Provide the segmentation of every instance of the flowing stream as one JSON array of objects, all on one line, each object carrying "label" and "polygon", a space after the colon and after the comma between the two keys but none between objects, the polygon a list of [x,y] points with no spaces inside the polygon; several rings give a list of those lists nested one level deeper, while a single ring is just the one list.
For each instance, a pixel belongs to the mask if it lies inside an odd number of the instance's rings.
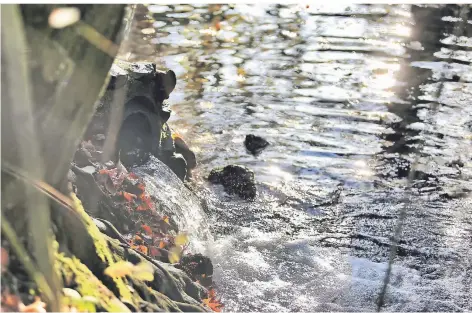
[{"label": "flowing stream", "polygon": [[[209,227],[214,239],[205,243],[205,251],[215,264],[215,281],[227,311],[287,312],[292,311],[374,311],[387,267],[392,238],[401,210],[406,212],[400,240],[385,298],[384,311],[455,311],[472,310],[472,203],[470,196],[472,171],[472,11],[470,5],[345,5],[332,2],[324,5],[152,5],[138,7],[132,33],[122,57],[130,61],[147,60],[174,71],[178,76],[177,86],[170,98],[174,112],[170,122],[196,152],[199,163],[193,177],[205,201]],[[255,202],[247,202],[226,194],[221,187],[209,185],[204,179],[212,168],[229,164],[242,164],[254,170],[258,184],[258,196]],[[257,157],[248,154],[243,144],[246,134],[260,135],[272,144]],[[410,174],[411,188],[407,188]]]}]

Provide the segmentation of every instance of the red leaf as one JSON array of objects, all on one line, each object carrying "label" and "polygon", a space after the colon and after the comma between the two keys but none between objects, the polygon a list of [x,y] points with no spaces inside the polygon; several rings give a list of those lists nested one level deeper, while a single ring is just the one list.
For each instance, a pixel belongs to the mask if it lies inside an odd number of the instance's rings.
[{"label": "red leaf", "polygon": [[138,211],[144,211],[149,210],[149,208],[145,206],[141,205],[140,205],[135,209]]},{"label": "red leaf", "polygon": [[157,248],[155,247],[150,247],[150,255],[154,257],[158,256],[162,255],[161,254]]},{"label": "red leaf", "polygon": [[100,169],[98,173],[103,175],[108,174],[109,174],[109,170],[105,169]]},{"label": "red leaf", "polygon": [[151,227],[145,224],[144,225],[143,223],[142,228],[147,234],[151,236],[152,235],[152,231]]},{"label": "red leaf", "polygon": [[129,173],[128,177],[132,179],[136,179],[135,180],[139,178],[135,173]]},{"label": "red leaf", "polygon": [[129,202],[131,202],[135,199],[137,198],[136,195],[126,192],[121,192],[121,193],[125,199]]}]

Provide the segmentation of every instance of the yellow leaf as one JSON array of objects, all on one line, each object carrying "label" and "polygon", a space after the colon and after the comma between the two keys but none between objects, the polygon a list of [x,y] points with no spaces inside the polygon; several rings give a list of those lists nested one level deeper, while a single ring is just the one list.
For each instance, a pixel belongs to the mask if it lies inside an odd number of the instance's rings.
[{"label": "yellow leaf", "polygon": [[178,263],[180,260],[180,256],[182,249],[180,246],[174,246],[169,250],[169,254],[168,256],[170,263]]},{"label": "yellow leaf", "polygon": [[176,245],[184,245],[188,243],[189,241],[188,235],[185,233],[180,233],[175,237],[175,241],[174,239]]},{"label": "yellow leaf", "polygon": [[132,276],[137,279],[148,281],[153,281],[154,279],[153,273],[154,271],[152,265],[147,262],[141,262],[134,267]]},{"label": "yellow leaf", "polygon": [[104,272],[107,275],[113,278],[123,277],[126,275],[130,275],[132,272],[134,266],[132,263],[125,261],[120,261],[108,267]]},{"label": "yellow leaf", "polygon": [[237,71],[238,75],[245,76],[246,73],[244,69],[242,68],[238,68]]}]

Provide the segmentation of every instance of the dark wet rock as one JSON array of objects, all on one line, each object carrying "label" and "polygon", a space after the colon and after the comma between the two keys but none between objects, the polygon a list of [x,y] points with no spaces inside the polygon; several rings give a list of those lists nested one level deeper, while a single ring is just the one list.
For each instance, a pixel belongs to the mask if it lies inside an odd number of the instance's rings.
[{"label": "dark wet rock", "polygon": [[222,184],[226,191],[231,194],[237,194],[241,197],[245,199],[253,200],[256,196],[256,189],[254,172],[246,167],[239,165],[229,165],[223,168],[217,168],[213,169],[208,177],[209,181],[214,184]]},{"label": "dark wet rock", "polygon": [[123,123],[117,142],[117,148],[120,153],[120,159],[126,167],[143,164],[149,158],[151,143],[151,127],[147,118],[142,114],[132,114]]},{"label": "dark wet rock", "polygon": [[91,160],[92,159],[92,155],[90,151],[87,150],[82,147],[80,147],[76,152],[74,156],[74,162],[77,166],[81,167],[85,167],[86,166],[91,165],[90,159]]},{"label": "dark wet rock", "polygon": [[457,160],[453,160],[447,163],[446,162],[446,166],[456,168],[461,168],[465,166],[463,165],[465,165],[463,161],[459,159],[455,159]]},{"label": "dark wet rock", "polygon": [[249,134],[248,136],[247,134],[244,143],[246,148],[251,154],[256,155],[258,154],[269,145],[269,142],[267,141],[263,138],[255,135]]},{"label": "dark wet rock", "polygon": [[182,258],[179,265],[175,266],[181,269],[185,272],[194,280],[198,280],[205,287],[209,287],[212,285],[213,265],[210,258],[198,253],[198,254],[185,255]]},{"label": "dark wet rock", "polygon": [[186,160],[188,169],[192,169],[196,167],[197,164],[196,159],[195,153],[191,150],[183,139],[179,137],[175,137],[174,140],[175,147],[176,153],[181,154],[185,159]]},{"label": "dark wet rock", "polygon": [[182,182],[186,179],[187,175],[187,163],[183,155],[176,153],[174,153],[169,157],[165,160],[162,161],[177,175]]}]

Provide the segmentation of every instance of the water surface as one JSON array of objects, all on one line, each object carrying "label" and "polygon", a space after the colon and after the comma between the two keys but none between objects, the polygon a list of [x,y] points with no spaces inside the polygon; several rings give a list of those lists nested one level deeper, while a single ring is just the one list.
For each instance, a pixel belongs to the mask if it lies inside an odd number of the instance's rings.
[{"label": "water surface", "polygon": [[[215,280],[227,311],[374,311],[387,265],[393,232],[401,210],[406,208],[406,217],[386,297],[386,311],[456,311],[472,309],[472,209],[470,196],[472,169],[472,68],[472,17],[470,6],[350,5],[333,3],[325,5],[152,5],[138,7],[133,33],[122,57],[132,61],[147,60],[176,72],[179,81],[170,99],[174,113],[170,122],[196,152],[199,164],[194,176],[205,200],[215,242],[208,243],[208,252],[216,266]],[[258,183],[258,197],[253,204],[226,194],[217,186],[209,186],[204,179],[212,168],[234,163],[245,165],[254,170]],[[265,137],[272,144],[258,157],[249,155],[242,144],[247,133]],[[411,191],[405,190],[412,166],[416,168]]]}]

